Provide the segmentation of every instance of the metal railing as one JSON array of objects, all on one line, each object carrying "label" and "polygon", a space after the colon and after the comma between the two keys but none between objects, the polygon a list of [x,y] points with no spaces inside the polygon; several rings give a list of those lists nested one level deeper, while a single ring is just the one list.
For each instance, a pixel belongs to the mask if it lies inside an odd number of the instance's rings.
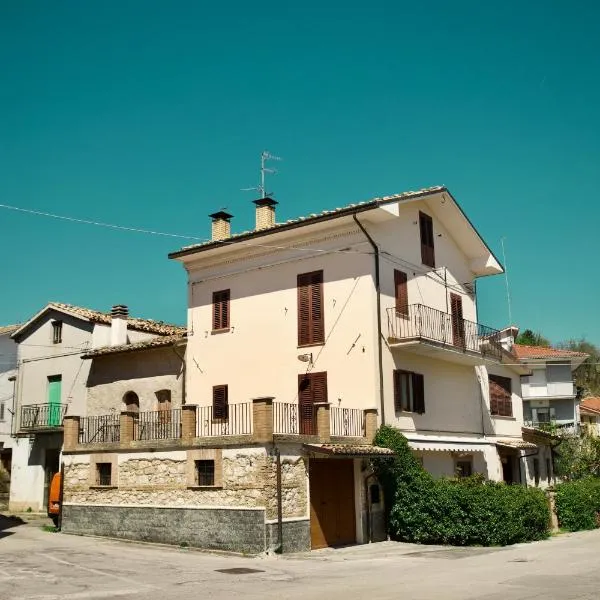
[{"label": "metal railing", "polygon": [[297,403],[273,402],[273,432],[277,434],[304,435],[317,435],[317,426],[316,407],[309,405],[301,406]]},{"label": "metal railing", "polygon": [[363,410],[358,409],[334,407],[330,407],[330,432],[332,436],[357,437],[363,437],[365,434],[365,415]]},{"label": "metal railing", "polygon": [[79,444],[104,443],[114,443],[120,441],[120,418],[119,414],[84,417],[80,419],[79,440]]},{"label": "metal railing", "polygon": [[24,430],[45,429],[57,427],[61,427],[63,423],[63,419],[68,405],[58,404],[37,404],[35,405],[27,405],[21,407],[21,413],[20,428]]},{"label": "metal railing", "polygon": [[553,435],[562,436],[578,436],[581,432],[581,425],[575,422],[559,423],[554,420],[546,421],[538,421],[526,420],[524,423],[525,426],[540,430]]},{"label": "metal railing", "polygon": [[198,406],[196,416],[197,437],[231,436],[236,435],[248,435],[252,434],[252,403],[238,403],[236,404],[227,404],[227,410],[226,417],[214,417],[213,406]]},{"label": "metal railing", "polygon": [[175,439],[181,437],[181,409],[164,410],[141,412],[134,417],[133,428],[133,438],[135,441],[148,440]]},{"label": "metal railing", "polygon": [[502,356],[502,347],[500,343],[500,331],[469,320],[453,318],[453,315],[421,304],[413,304],[408,307],[408,313],[399,313],[395,307],[387,309],[388,321],[388,336],[395,340],[410,340],[427,341],[445,346],[459,351],[477,353],[483,356],[500,360]]}]

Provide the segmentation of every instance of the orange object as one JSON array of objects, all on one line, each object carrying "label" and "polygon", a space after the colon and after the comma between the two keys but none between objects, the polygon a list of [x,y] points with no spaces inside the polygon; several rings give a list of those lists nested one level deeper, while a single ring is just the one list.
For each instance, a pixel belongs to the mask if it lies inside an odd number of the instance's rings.
[{"label": "orange object", "polygon": [[48,516],[54,521],[55,525],[57,524],[62,500],[61,493],[61,473],[59,472],[53,475],[50,485],[48,500]]}]

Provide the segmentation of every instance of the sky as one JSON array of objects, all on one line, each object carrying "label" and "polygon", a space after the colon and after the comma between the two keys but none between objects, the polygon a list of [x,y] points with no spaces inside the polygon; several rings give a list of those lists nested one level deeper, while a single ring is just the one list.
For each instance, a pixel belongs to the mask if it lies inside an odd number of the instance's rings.
[{"label": "sky", "polygon": [[[226,206],[235,232],[253,227],[255,193],[239,191],[258,183],[259,154],[264,148],[283,158],[268,186],[279,201],[278,219],[283,220],[379,196],[445,184],[499,258],[504,236],[514,324],[540,331],[554,342],[583,337],[600,344],[598,249],[600,206],[596,191],[600,159],[600,3],[589,1],[381,1],[225,2],[126,0],[97,2],[1,0],[0,5],[0,204],[96,221],[202,238],[211,235],[208,214]],[[191,241],[58,220],[0,208],[0,324],[24,321],[52,299],[102,310],[123,302],[136,315],[184,324],[187,298],[185,271],[166,255]],[[492,327],[506,326],[508,315],[504,277],[498,275],[478,282],[479,321]]]}]

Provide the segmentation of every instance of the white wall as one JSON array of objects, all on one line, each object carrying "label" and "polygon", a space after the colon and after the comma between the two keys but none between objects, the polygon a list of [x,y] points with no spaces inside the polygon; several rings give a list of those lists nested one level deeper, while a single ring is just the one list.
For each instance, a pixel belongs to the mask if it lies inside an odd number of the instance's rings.
[{"label": "white wall", "polygon": [[11,412],[13,409],[13,400],[14,382],[8,380],[16,374],[17,356],[17,344],[10,338],[10,334],[0,335],[0,404],[4,404],[4,420],[0,420],[0,440],[4,445],[5,449],[11,446]]}]

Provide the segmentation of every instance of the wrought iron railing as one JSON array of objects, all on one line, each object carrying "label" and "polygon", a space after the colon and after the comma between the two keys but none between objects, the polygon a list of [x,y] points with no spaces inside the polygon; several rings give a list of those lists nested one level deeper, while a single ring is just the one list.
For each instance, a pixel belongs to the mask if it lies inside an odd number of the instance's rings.
[{"label": "wrought iron railing", "polygon": [[365,415],[364,411],[360,409],[356,409],[335,407],[330,407],[330,432],[332,436],[357,437],[363,437],[365,434]]},{"label": "wrought iron railing", "polygon": [[[228,404],[225,417],[214,417],[213,406],[198,406],[196,415],[197,437],[203,437],[225,436],[242,435],[248,435],[252,434],[252,403],[239,403],[235,404]],[[219,406],[219,411],[223,408]]]},{"label": "wrought iron railing", "polygon": [[80,444],[120,442],[120,416],[116,414],[105,415],[84,417],[80,419],[79,440]]},{"label": "wrought iron railing", "polygon": [[300,405],[297,403],[273,402],[273,431],[277,434],[304,435],[317,435],[317,426],[316,407],[309,405]]},{"label": "wrought iron railing", "polygon": [[142,412],[135,415],[133,423],[133,439],[137,441],[146,440],[175,439],[181,437],[181,409],[165,410]]},{"label": "wrought iron railing", "polygon": [[559,423],[555,420],[543,421],[538,421],[526,420],[524,423],[525,426],[540,430],[547,433],[558,436],[579,436],[582,430],[580,423],[573,422]]},{"label": "wrought iron railing", "polygon": [[500,331],[469,320],[455,318],[453,315],[421,304],[409,305],[407,313],[400,313],[395,307],[387,309],[388,321],[388,336],[393,340],[409,340],[426,341],[442,345],[459,351],[477,353],[496,360],[500,360],[502,356],[502,347],[500,343]]},{"label": "wrought iron railing", "polygon": [[46,429],[56,427],[61,427],[63,424],[63,419],[68,405],[58,404],[37,404],[35,405],[27,405],[21,407],[21,412],[20,429],[25,430]]}]

